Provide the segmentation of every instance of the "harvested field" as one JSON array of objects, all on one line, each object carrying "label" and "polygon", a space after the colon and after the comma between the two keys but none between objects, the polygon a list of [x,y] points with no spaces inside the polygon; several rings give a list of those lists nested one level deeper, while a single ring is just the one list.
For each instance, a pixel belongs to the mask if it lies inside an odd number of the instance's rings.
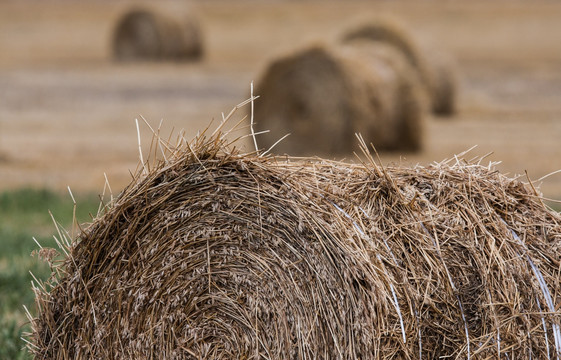
[{"label": "harvested field", "polygon": [[327,359],[488,358],[545,359],[561,355],[560,304],[561,215],[545,207],[531,185],[503,175],[492,168],[458,158],[425,167],[385,167],[377,165],[364,146],[364,166],[314,159],[278,158],[235,152],[221,132],[208,136],[202,135],[187,143],[168,144],[155,137],[154,146],[161,149],[163,161],[146,160],[140,167],[131,184],[103,211],[74,243],[63,235],[64,252],[70,254],[54,268],[58,278],[36,288],[39,313],[33,324],[33,352],[41,359],[141,358],[206,359]]},{"label": "harvested field", "polygon": [[[414,30],[420,44],[447,51],[456,58],[461,72],[458,114],[453,122],[428,118],[423,151],[418,154],[381,154],[384,163],[426,164],[443,159],[477,145],[473,156],[495,152],[490,159],[501,160],[500,170],[513,176],[526,171],[534,181],[560,168],[561,95],[561,4],[549,1],[526,2],[522,1],[478,1],[445,3],[429,1],[355,2],[232,2],[216,1],[191,3],[205,33],[205,60],[198,64],[117,64],[111,60],[112,31],[122,12],[130,7],[131,2],[55,1],[46,2],[28,1],[5,1],[0,3],[0,150],[7,161],[0,161],[0,187],[7,189],[26,185],[47,186],[63,192],[68,184],[75,190],[99,191],[103,186],[105,172],[115,190],[124,187],[130,180],[128,169],[134,169],[137,161],[134,119],[141,114],[153,125],[164,119],[163,128],[186,128],[188,138],[207,125],[210,119],[221,119],[221,113],[247,97],[250,82],[256,80],[271,59],[319,40],[338,39],[342,31],[364,22],[368,14],[393,16]],[[553,175],[543,181],[541,188],[548,197],[561,198],[561,175]],[[162,1],[162,7],[173,10],[179,3]]]}]

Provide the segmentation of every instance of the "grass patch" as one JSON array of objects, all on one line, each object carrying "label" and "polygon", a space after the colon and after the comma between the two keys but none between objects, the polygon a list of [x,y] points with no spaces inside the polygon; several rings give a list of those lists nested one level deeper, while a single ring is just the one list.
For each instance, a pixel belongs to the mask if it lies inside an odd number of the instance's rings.
[{"label": "grass patch", "polygon": [[[33,240],[34,236],[43,246],[57,248],[53,235],[57,233],[48,210],[63,227],[70,229],[72,225],[73,211],[74,206],[72,200],[68,194],[61,194],[43,189],[22,189],[14,191],[0,192],[0,354],[0,359],[31,359],[30,355],[23,351],[25,344],[21,337],[23,332],[28,332],[30,328],[22,305],[26,306],[33,313],[35,312],[34,295],[31,289],[31,279],[30,271],[40,280],[47,280],[51,272],[48,265],[36,258],[31,256],[31,252],[38,248]],[[88,194],[75,197],[77,202],[76,217],[80,223],[91,221],[90,213],[95,214],[99,203],[98,197],[92,194]]]}]

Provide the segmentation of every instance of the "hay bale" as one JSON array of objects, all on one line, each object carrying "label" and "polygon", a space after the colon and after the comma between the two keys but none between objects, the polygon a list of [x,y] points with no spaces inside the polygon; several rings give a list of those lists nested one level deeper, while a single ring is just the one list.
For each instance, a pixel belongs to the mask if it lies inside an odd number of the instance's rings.
[{"label": "hay bale", "polygon": [[154,61],[173,60],[180,61],[201,59],[203,52],[203,48],[200,27],[194,18],[187,17],[181,18],[145,9],[134,9],[125,13],[120,19],[114,31],[113,38],[113,53],[116,60],[123,61],[134,61],[149,60]]},{"label": "hay bale", "polygon": [[[367,40],[386,43],[392,45],[402,53],[414,68],[423,71],[427,71],[427,62],[422,51],[418,46],[416,42],[408,30],[398,20],[391,18],[379,18],[373,19],[366,23],[349,30],[344,33],[341,40],[344,43],[352,42],[356,40]],[[428,78],[428,73],[422,73]]]},{"label": "hay bale", "polygon": [[209,139],[198,138],[135,178],[108,209],[65,250],[70,254],[57,269],[56,280],[36,290],[39,313],[33,324],[32,351],[41,359],[146,358],[187,359],[405,359],[472,358],[549,359],[560,349],[561,292],[561,216],[545,207],[532,188],[485,167],[456,160],[423,167],[380,167],[370,160],[366,166],[316,160],[283,159],[239,154],[225,147],[220,134]]},{"label": "hay bale", "polygon": [[[389,120],[387,124],[391,126],[392,137],[385,137],[392,139],[385,148],[391,150],[399,149],[409,151],[416,151],[422,149],[424,130],[424,114],[428,106],[429,100],[422,88],[419,76],[406,60],[391,46],[384,44],[372,44],[368,42],[355,41],[351,46],[343,46],[341,50],[348,52],[350,56],[365,63],[367,68],[374,70],[384,80],[380,82],[380,92],[385,96],[389,96],[391,106],[388,116]],[[377,138],[376,131],[370,136],[373,140]]]},{"label": "hay bale", "polygon": [[457,65],[451,57],[445,54],[437,52],[433,52],[430,56],[431,69],[432,77],[434,85],[432,97],[432,112],[437,115],[448,116],[453,115],[457,112],[457,108],[459,83],[459,73]]},{"label": "hay bale", "polygon": [[418,46],[416,41],[405,27],[398,21],[392,18],[377,18],[344,33],[342,39],[342,43],[351,43],[358,40],[362,41],[366,40],[376,42],[381,42],[393,46],[404,55],[407,60],[418,73],[423,82],[430,88],[432,81],[430,70],[430,66],[422,49]]},{"label": "hay bale", "polygon": [[408,30],[399,22],[391,18],[379,18],[350,30],[342,36],[342,43],[351,44],[356,41],[362,41],[366,40],[388,44],[399,50],[417,72],[429,96],[431,105],[430,110],[437,115],[450,115],[454,113],[456,108],[457,80],[457,68],[449,57],[441,54],[434,55],[434,51],[429,51],[418,46]]},{"label": "hay bale", "polygon": [[288,153],[292,155],[349,155],[354,150],[353,133],[361,133],[368,142],[372,142],[380,150],[419,150],[422,145],[422,97],[415,74],[393,49],[381,46],[377,48],[340,46],[336,48],[320,45],[316,45],[276,60],[269,65],[257,84],[255,93],[261,97],[255,101],[254,116],[258,129],[271,131],[258,140],[266,149],[287,133],[292,134],[275,147],[276,153]]}]

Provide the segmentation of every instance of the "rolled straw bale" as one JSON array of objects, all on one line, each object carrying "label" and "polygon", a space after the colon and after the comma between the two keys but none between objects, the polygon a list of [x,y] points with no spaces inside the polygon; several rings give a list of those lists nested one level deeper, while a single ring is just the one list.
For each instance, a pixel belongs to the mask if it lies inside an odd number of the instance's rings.
[{"label": "rolled straw bale", "polygon": [[438,52],[433,52],[430,56],[431,69],[432,77],[434,81],[434,85],[432,99],[432,112],[437,115],[449,116],[454,114],[457,112],[457,108],[459,83],[459,73],[457,65],[451,57],[445,54]]},{"label": "rolled straw bale", "polygon": [[32,352],[40,359],[146,358],[192,359],[555,359],[561,347],[560,321],[561,215],[546,208],[532,188],[489,168],[457,159],[423,167],[380,167],[369,156],[363,166],[315,159],[299,160],[236,153],[226,145],[221,134],[206,139],[202,136],[178,147],[162,161],[144,168],[121,194],[66,250],[68,257],[55,268],[57,275],[50,283],[35,287],[39,314],[33,321]]},{"label": "rolled straw bale", "polygon": [[121,61],[156,60],[173,60],[182,61],[199,59],[203,53],[203,48],[200,27],[193,17],[180,17],[144,9],[134,9],[125,13],[120,19],[114,31],[113,38],[113,52],[116,59]]},{"label": "rolled straw bale", "polygon": [[415,40],[405,26],[399,21],[393,18],[385,17],[371,19],[371,20],[344,33],[342,37],[342,42],[346,43],[356,40],[367,40],[383,42],[392,45],[401,51],[405,56],[411,65],[418,69],[422,70],[427,64],[422,51],[418,46]]},{"label": "rolled straw bale", "polygon": [[369,22],[356,27],[344,33],[342,39],[342,43],[350,43],[357,40],[369,40],[375,42],[381,42],[393,46],[401,52],[414,69],[418,71],[420,77],[427,86],[432,85],[432,80],[430,72],[430,66],[423,51],[418,45],[416,41],[404,25],[396,19],[386,17],[373,19]]},{"label": "rolled straw bale", "polygon": [[261,97],[255,101],[254,118],[258,129],[271,131],[259,138],[263,146],[269,148],[283,135],[290,133],[288,137],[275,146],[274,152],[295,155],[348,155],[354,150],[353,133],[361,133],[368,142],[372,142],[379,150],[419,150],[422,145],[422,96],[414,73],[405,62],[399,61],[400,55],[391,48],[364,50],[358,47],[332,47],[316,45],[278,59],[270,64],[257,84],[255,94]]},{"label": "rolled straw bale", "polygon": [[[388,124],[391,126],[393,137],[392,145],[386,148],[390,149],[419,150],[422,146],[424,130],[424,114],[428,106],[428,98],[422,88],[418,74],[412,68],[394,48],[385,44],[372,44],[368,42],[355,41],[351,46],[343,46],[342,49],[353,57],[365,62],[368,68],[377,72],[383,80],[380,87],[385,96],[391,96],[391,107]],[[371,138],[376,139],[376,132],[371,135]]]},{"label": "rolled straw bale", "polygon": [[431,55],[434,51],[429,51],[420,47],[406,28],[398,21],[392,18],[378,18],[348,31],[342,36],[342,42],[347,44],[358,40],[362,41],[366,40],[388,44],[393,46],[401,52],[417,72],[430,98],[432,112],[437,115],[450,115],[454,113],[457,88],[457,69],[449,57]]}]

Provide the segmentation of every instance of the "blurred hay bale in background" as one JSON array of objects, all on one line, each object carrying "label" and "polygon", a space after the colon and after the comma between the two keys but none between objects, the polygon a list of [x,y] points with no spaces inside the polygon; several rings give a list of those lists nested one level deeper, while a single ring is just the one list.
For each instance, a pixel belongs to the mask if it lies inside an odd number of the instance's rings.
[{"label": "blurred hay bale in background", "polygon": [[198,137],[190,143],[166,144],[156,140],[168,152],[161,162],[144,163],[134,180],[104,212],[76,240],[63,249],[69,255],[55,269],[57,276],[48,284],[35,287],[39,316],[33,320],[32,352],[40,359],[144,358],[227,359],[385,359],[490,358],[547,359],[560,351],[560,316],[561,216],[545,207],[532,188],[486,167],[456,159],[426,167],[380,167],[367,155],[365,165],[238,154],[226,145],[222,133],[208,138]]},{"label": "blurred hay bale in background", "polygon": [[419,72],[421,78],[426,82],[430,82],[429,66],[423,52],[419,47],[416,41],[405,27],[398,20],[391,18],[377,18],[348,31],[344,33],[342,39],[343,43],[350,42],[356,40],[367,40],[385,43],[393,46],[401,52],[412,66]]},{"label": "blurred hay bale in background", "polygon": [[114,58],[120,61],[137,61],[144,60],[159,61],[170,60],[180,61],[199,60],[203,54],[203,43],[199,23],[192,17],[166,14],[146,9],[133,9],[125,13],[120,19],[114,31],[112,43]]},{"label": "blurred hay bale in background", "polygon": [[457,111],[459,80],[459,72],[457,63],[448,55],[437,51],[431,51],[428,57],[431,65],[431,77],[434,83],[432,99],[432,112],[437,115],[447,116],[454,115]]},{"label": "blurred hay bale in background", "polygon": [[379,150],[419,150],[422,145],[422,119],[423,99],[415,73],[396,50],[383,45],[375,46],[363,42],[362,46],[342,46],[332,47],[321,45],[313,46],[273,61],[264,72],[257,84],[255,94],[261,97],[255,101],[254,116],[258,129],[271,131],[258,139],[267,149],[286,133],[291,134],[275,147],[275,152],[296,155],[349,155],[354,149],[354,133],[361,133],[368,142],[372,142]]},{"label": "blurred hay bale in background", "polygon": [[[394,47],[384,44],[373,44],[368,41],[356,41],[342,47],[342,51],[347,52],[352,57],[366,63],[367,67],[378,74],[382,80],[380,90],[383,96],[390,96],[391,106],[385,126],[381,124],[375,124],[379,127],[385,129],[380,133],[387,133],[391,135],[381,137],[388,139],[386,144],[380,149],[393,150],[417,151],[422,148],[424,135],[424,115],[428,107],[428,99],[422,88],[421,80],[416,72]],[[374,132],[369,134],[367,141],[376,144],[378,140],[378,129],[374,129]]]},{"label": "blurred hay bale in background", "polygon": [[377,18],[344,33],[342,37],[342,43],[348,43],[358,40],[369,40],[375,42],[380,42],[391,45],[400,51],[418,73],[422,83],[430,97],[432,112],[437,115],[451,115],[455,112],[458,83],[457,78],[457,68],[449,57],[441,52],[437,55],[432,55],[433,51],[428,51],[419,46],[411,33],[398,21],[392,18]]}]

